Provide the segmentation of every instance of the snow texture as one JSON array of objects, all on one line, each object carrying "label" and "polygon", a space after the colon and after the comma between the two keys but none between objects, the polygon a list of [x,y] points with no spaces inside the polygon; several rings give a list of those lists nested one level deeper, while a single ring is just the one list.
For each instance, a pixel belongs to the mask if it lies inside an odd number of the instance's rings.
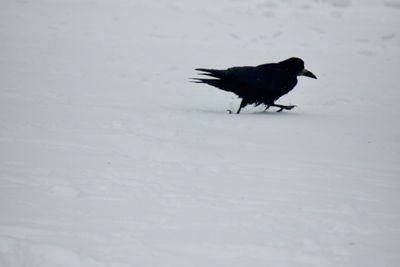
[{"label": "snow texture", "polygon": [[[400,1],[396,0],[247,0],[194,1],[172,0],[1,0],[0,9],[0,266],[59,267],[75,266],[111,267],[262,266],[330,267],[337,266],[399,266],[400,262],[400,94],[399,90],[400,50]],[[287,113],[262,112],[262,107],[246,107],[240,115],[226,113],[227,109],[236,109],[241,101],[232,94],[204,85],[188,83],[198,67],[223,68],[280,61],[292,56],[302,57],[308,69],[318,76],[318,80],[300,78],[295,90],[278,101],[282,104],[296,104],[296,108]]]}]

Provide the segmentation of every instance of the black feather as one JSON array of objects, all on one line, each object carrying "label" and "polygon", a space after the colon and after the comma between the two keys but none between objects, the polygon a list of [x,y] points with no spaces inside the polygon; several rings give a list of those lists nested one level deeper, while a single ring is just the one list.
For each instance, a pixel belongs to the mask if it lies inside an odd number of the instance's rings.
[{"label": "black feather", "polygon": [[195,69],[203,73],[199,74],[213,77],[214,79],[194,78],[194,83],[205,83],[218,88],[222,90],[232,92],[239,96],[242,100],[241,104],[237,113],[244,107],[249,104],[265,104],[267,107],[272,106],[280,107],[280,111],[284,109],[291,109],[295,106],[285,106],[275,104],[275,101],[293,89],[297,83],[297,76],[302,75],[307,76],[312,78],[316,78],[314,74],[304,69],[304,62],[298,58],[290,58],[278,63],[272,63],[255,66],[234,67],[223,70],[200,68]]}]

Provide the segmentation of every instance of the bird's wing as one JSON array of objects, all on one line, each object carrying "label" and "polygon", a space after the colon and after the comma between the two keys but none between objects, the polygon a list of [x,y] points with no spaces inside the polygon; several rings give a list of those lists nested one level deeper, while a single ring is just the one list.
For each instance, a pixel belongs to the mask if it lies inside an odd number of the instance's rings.
[{"label": "bird's wing", "polygon": [[249,101],[259,103],[272,103],[278,99],[278,98],[287,93],[296,85],[297,81],[296,76],[293,77],[276,64],[272,63],[273,64],[266,64],[253,67],[236,67],[226,70],[226,78],[223,79],[229,80],[229,84],[235,86],[231,86],[232,91],[243,98],[249,99]]},{"label": "bird's wing", "polygon": [[226,75],[229,79],[238,83],[247,88],[248,87],[260,90],[267,92],[279,91],[286,87],[290,86],[291,82],[290,76],[276,64],[266,64],[253,67],[237,67],[231,68],[226,71],[227,75]]},{"label": "bird's wing", "polygon": [[294,87],[297,82],[296,77],[292,77],[277,64],[273,63],[269,64],[265,64],[254,67],[250,66],[234,67],[225,70],[205,69],[196,69],[205,72],[204,74],[212,77],[215,79],[195,79],[195,82],[199,82],[206,83],[219,88],[223,90],[232,92],[243,98],[253,102],[272,102],[288,92]]}]

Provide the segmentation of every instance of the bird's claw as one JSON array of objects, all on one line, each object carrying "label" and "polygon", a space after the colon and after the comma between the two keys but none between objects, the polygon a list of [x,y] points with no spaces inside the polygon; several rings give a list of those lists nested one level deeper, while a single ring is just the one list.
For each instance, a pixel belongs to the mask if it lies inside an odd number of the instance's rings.
[{"label": "bird's claw", "polygon": [[290,110],[294,108],[295,107],[297,106],[294,105],[290,105],[292,106],[280,106],[280,109],[276,111],[278,112],[282,112],[285,108],[285,110]]},{"label": "bird's claw", "polygon": [[286,108],[284,109],[290,110],[294,108],[295,106],[296,108],[296,105],[292,105],[290,106],[286,106]]}]

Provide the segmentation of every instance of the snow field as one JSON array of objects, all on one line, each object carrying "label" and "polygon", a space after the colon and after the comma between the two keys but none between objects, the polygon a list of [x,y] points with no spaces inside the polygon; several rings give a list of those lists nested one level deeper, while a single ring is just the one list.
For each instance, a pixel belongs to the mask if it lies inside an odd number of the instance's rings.
[{"label": "snow field", "polygon": [[[137,1],[3,0],[0,6],[0,266],[314,266],[397,266],[400,258],[399,154],[400,150],[398,121],[400,96],[397,78],[400,67],[399,1],[231,1]],[[278,102],[298,105],[289,113],[261,112],[261,108],[247,107],[239,116],[225,113],[227,109],[236,109],[240,101],[235,96],[208,86],[188,83],[196,67],[224,68],[236,65],[253,65],[285,59],[291,56],[303,57],[307,68],[318,76],[318,81],[300,77],[297,87]]]}]

